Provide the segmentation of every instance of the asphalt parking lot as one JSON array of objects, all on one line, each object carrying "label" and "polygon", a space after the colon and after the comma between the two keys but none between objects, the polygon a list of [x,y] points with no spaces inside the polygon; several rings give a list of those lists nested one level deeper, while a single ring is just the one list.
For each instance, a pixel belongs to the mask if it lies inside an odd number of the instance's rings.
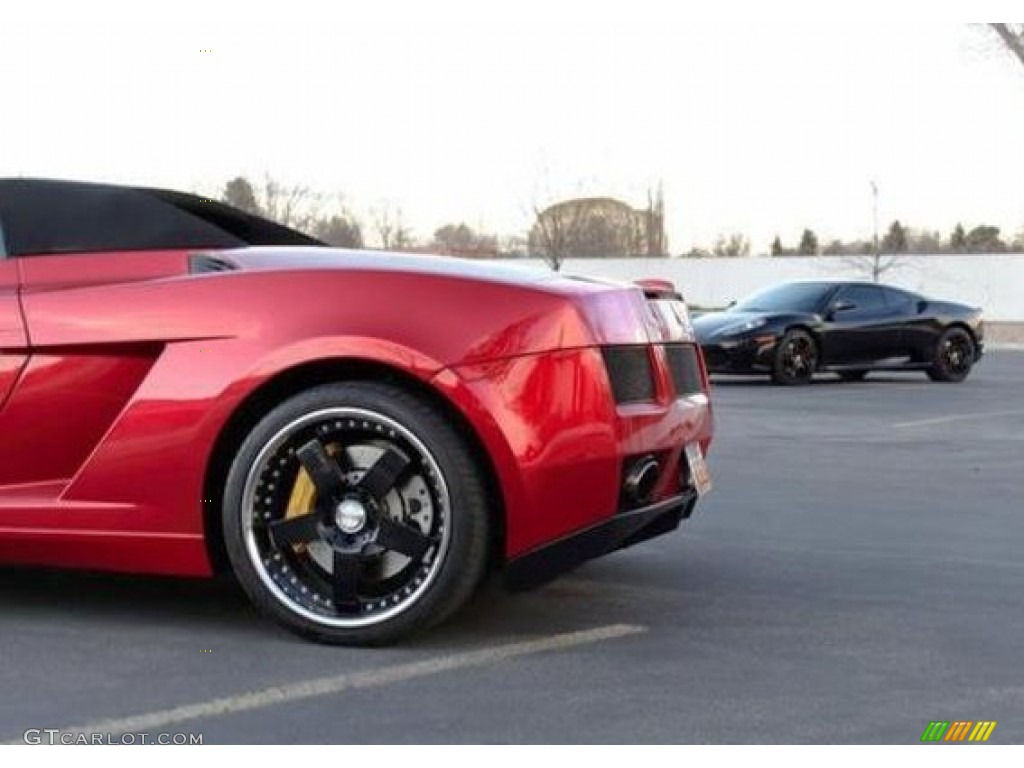
[{"label": "asphalt parking lot", "polygon": [[965,385],[932,384],[922,375],[878,375],[856,385],[824,380],[804,389],[787,389],[740,379],[716,383],[717,437],[710,459],[716,488],[681,531],[591,564],[537,592],[511,596],[491,587],[453,622],[404,646],[381,650],[328,649],[294,639],[255,616],[231,585],[0,569],[0,741],[18,740],[26,729],[87,726],[129,730],[203,733],[204,742],[916,742],[930,720],[997,720],[991,743],[1024,742],[1024,559],[1024,351],[992,351]]}]

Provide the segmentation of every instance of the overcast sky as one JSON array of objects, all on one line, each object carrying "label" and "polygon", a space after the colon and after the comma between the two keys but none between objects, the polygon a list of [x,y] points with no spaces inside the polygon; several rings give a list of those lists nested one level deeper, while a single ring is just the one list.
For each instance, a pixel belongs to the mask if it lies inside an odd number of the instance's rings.
[{"label": "overcast sky", "polygon": [[983,28],[952,25],[687,25],[637,18],[616,24],[452,23],[425,25],[305,23],[283,24],[60,26],[4,23],[0,30],[0,68],[4,92],[0,118],[0,176],[24,175],[128,182],[214,192],[234,174],[265,175],[342,194],[363,217],[387,200],[400,207],[420,238],[450,220],[509,235],[528,228],[532,206],[579,194],[611,195],[642,206],[648,188],[663,182],[671,250],[676,253],[733,231],[749,234],[757,251],[765,250],[776,232],[793,245],[806,225],[822,239],[871,237],[871,179],[878,179],[881,219],[938,229],[991,221],[1013,236],[1024,224],[1024,69],[987,38]]}]

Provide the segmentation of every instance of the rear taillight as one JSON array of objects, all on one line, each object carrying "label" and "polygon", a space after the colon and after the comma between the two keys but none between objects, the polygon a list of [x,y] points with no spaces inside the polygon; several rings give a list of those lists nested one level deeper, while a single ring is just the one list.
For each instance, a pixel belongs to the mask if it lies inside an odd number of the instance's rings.
[{"label": "rear taillight", "polygon": [[703,392],[705,388],[699,349],[694,344],[665,344],[664,350],[675,392],[677,397],[686,396]]},{"label": "rear taillight", "polygon": [[[708,392],[707,379],[699,347],[690,343],[670,343],[655,346],[662,348],[663,355],[657,354],[653,345],[606,346],[601,349],[616,404],[664,401]],[[662,366],[662,359],[667,370],[667,377],[655,369]],[[658,380],[665,382],[659,386]]]},{"label": "rear taillight", "polygon": [[638,283],[638,289],[600,292],[585,296],[579,304],[597,343],[601,349],[616,404],[667,401],[708,392],[707,377],[686,304],[669,281],[644,280]]},{"label": "rear taillight", "polygon": [[613,346],[601,348],[616,404],[622,404],[654,401],[656,397],[656,386],[648,346]]}]

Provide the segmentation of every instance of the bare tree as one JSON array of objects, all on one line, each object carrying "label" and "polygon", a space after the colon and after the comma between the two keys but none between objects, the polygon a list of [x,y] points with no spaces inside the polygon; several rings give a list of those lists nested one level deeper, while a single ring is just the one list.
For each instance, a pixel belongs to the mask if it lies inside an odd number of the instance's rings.
[{"label": "bare tree", "polygon": [[264,216],[283,225],[304,231],[311,231],[315,225],[318,209],[323,201],[322,196],[313,192],[309,187],[302,185],[285,185],[267,175],[260,191],[258,203]]},{"label": "bare tree", "polygon": [[316,237],[328,245],[341,248],[363,248],[363,239],[361,225],[355,217],[344,209],[332,215],[323,217],[316,221],[313,232]]},{"label": "bare tree", "polygon": [[751,248],[749,239],[744,235],[740,233],[734,233],[727,235],[719,235],[715,242],[712,251],[713,255],[717,257],[745,257],[750,255]]},{"label": "bare tree", "polygon": [[331,194],[313,191],[308,187],[299,185],[289,186],[277,181],[268,174],[258,189],[246,177],[241,176],[231,179],[222,190],[221,199],[226,203],[247,212],[263,217],[306,233],[337,247],[359,248],[363,245],[362,225],[354,213],[347,208],[344,197],[341,193]]},{"label": "bare tree", "polygon": [[888,251],[883,247],[881,248],[875,243],[859,241],[849,244],[840,244],[840,248],[836,250],[840,256],[843,264],[863,274],[869,275],[873,282],[879,282],[884,274],[898,267],[904,260],[904,253]]},{"label": "bare tree", "polygon": [[529,254],[529,242],[528,238],[518,234],[514,234],[499,237],[499,251],[498,255],[503,258],[526,258]]},{"label": "bare tree", "polygon": [[898,266],[902,260],[899,255],[878,252],[846,255],[842,257],[843,263],[863,273],[869,274],[873,282],[879,282],[880,278],[887,272]]},{"label": "bare tree", "polygon": [[455,224],[449,223],[440,227],[435,231],[433,240],[431,244],[432,249],[443,254],[477,258],[498,256],[499,250],[498,237],[479,233],[464,223]]},{"label": "bare tree", "polygon": [[866,253],[846,255],[843,259],[844,263],[870,274],[873,282],[878,282],[885,273],[899,266],[904,260],[905,255],[910,249],[910,245],[907,230],[898,220],[894,220],[879,244],[876,238],[870,249],[865,248]]},{"label": "bare tree", "polygon": [[401,208],[387,201],[373,213],[373,228],[376,234],[381,248],[385,250],[402,250],[410,248],[414,243],[411,231],[403,224],[403,213]]},{"label": "bare tree", "polygon": [[564,212],[555,215],[551,215],[551,206],[542,209],[536,202],[533,207],[535,218],[535,223],[530,234],[531,247],[536,249],[553,270],[559,271],[569,252],[572,243],[577,239],[587,214],[584,206],[568,206]]},{"label": "bare tree", "polygon": [[995,32],[1009,51],[1015,56],[1022,65],[1024,65],[1024,23],[991,23],[990,26]]}]

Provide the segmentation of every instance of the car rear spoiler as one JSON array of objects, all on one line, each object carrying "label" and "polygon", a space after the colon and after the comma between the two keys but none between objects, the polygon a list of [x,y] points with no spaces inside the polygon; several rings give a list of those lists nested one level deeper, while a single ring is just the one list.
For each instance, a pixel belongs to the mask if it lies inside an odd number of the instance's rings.
[{"label": "car rear spoiler", "polygon": [[677,290],[673,282],[664,279],[650,278],[644,278],[633,282],[644,291],[645,296],[648,300],[659,299],[670,299],[683,300],[683,296]]}]

